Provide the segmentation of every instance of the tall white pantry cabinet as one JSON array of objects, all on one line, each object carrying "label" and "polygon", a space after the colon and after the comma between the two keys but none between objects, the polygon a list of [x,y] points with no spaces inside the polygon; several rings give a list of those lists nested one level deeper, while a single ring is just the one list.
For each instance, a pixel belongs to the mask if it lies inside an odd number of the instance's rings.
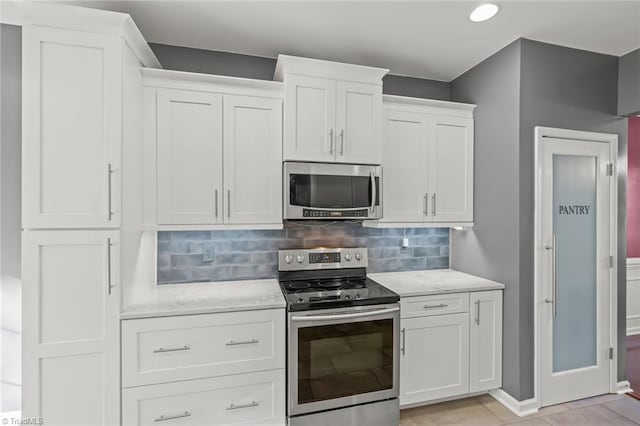
[{"label": "tall white pantry cabinet", "polygon": [[140,172],[142,93],[140,67],[159,67],[155,57],[127,14],[102,14],[74,9],[74,16],[82,26],[69,27],[70,17],[61,13],[34,14],[23,25],[23,127],[22,175],[23,324],[23,417],[41,418],[49,425],[92,424],[120,424],[120,357],[119,320],[121,287],[130,277],[141,232],[142,210],[139,202],[128,202],[141,197],[142,189]]}]

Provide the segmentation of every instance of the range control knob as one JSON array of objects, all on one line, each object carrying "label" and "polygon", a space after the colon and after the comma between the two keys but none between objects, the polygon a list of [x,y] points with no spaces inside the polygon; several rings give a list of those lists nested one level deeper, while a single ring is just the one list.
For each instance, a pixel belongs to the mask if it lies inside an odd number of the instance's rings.
[{"label": "range control knob", "polygon": [[345,295],[344,299],[346,300],[350,300],[351,298],[351,296],[347,294],[348,295]]},{"label": "range control knob", "polygon": [[357,293],[355,296],[356,299],[359,299],[361,297],[360,294]]},{"label": "range control knob", "polygon": [[305,258],[303,254],[299,254],[296,259],[298,263],[303,263]]},{"label": "range control knob", "polygon": [[346,253],[344,257],[345,261],[350,261],[351,259],[351,254],[347,253]]},{"label": "range control knob", "polygon": [[362,258],[362,256],[360,252],[356,252],[355,255],[355,257],[356,261],[360,261]]},{"label": "range control knob", "polygon": [[285,263],[290,264],[292,262],[293,258],[293,256],[289,255],[285,255],[284,259]]},{"label": "range control knob", "polygon": [[298,303],[303,303],[304,301],[304,299],[303,298],[299,298],[295,301]]}]

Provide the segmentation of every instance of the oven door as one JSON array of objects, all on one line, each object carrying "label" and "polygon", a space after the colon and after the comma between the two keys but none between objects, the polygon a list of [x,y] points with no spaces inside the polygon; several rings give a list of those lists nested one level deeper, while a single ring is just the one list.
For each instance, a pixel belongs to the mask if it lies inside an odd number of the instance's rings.
[{"label": "oven door", "polygon": [[380,218],[382,213],[382,170],[380,166],[321,163],[284,162],[284,211],[285,219],[373,219]]},{"label": "oven door", "polygon": [[288,395],[289,415],[296,415],[398,397],[399,391],[399,304],[365,306],[328,310],[320,310],[289,313],[288,360]]}]

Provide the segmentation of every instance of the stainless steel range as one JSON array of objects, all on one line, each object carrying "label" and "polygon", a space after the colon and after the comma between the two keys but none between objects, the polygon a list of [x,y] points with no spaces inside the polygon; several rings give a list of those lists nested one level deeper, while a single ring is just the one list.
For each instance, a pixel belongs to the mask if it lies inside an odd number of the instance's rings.
[{"label": "stainless steel range", "polygon": [[351,425],[384,426],[397,425],[399,421],[399,296],[366,276],[368,261],[367,248],[323,248],[317,249],[283,250],[279,252],[279,281],[288,306],[288,417],[290,426],[346,426]]}]

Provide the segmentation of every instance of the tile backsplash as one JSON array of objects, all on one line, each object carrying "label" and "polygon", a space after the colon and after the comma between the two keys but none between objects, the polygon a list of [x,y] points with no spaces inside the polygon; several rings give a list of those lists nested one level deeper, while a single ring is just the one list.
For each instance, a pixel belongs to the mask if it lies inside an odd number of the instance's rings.
[{"label": "tile backsplash", "polygon": [[[216,281],[270,278],[277,277],[277,253],[280,248],[343,247],[369,247],[369,272],[379,272],[449,268],[449,228],[390,228],[386,229],[364,228],[359,223],[345,222],[288,222],[283,230],[211,231],[172,231],[158,232],[157,274],[158,284],[203,281]],[[409,248],[401,249],[401,242],[404,235],[409,239]]]}]

